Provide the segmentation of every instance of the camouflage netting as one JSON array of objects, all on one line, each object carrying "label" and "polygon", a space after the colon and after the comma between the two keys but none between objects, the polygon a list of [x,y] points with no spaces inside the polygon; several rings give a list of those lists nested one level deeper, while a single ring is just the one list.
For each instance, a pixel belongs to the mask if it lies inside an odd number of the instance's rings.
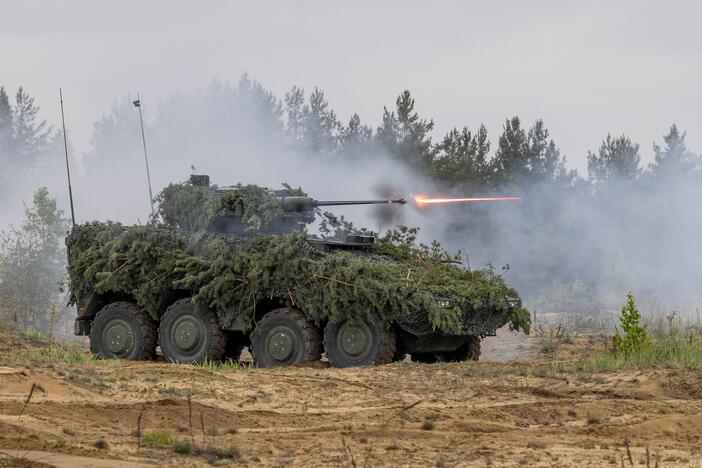
[{"label": "camouflage netting", "polygon": [[[496,327],[509,322],[512,329],[529,330],[529,313],[521,308],[509,312],[508,299],[519,297],[501,278],[490,270],[468,271],[457,267],[439,245],[416,247],[412,230],[393,232],[378,241],[370,253],[322,252],[310,245],[304,234],[272,235],[260,234],[252,238],[230,237],[199,232],[189,236],[158,224],[125,228],[117,223],[93,223],[77,226],[68,238],[71,290],[76,297],[86,297],[91,291],[132,296],[140,306],[156,317],[163,313],[176,288],[191,291],[195,301],[219,311],[222,325],[228,328],[240,314],[239,323],[250,327],[257,304],[262,300],[273,298],[304,311],[317,323],[329,319],[335,321],[345,318],[361,318],[376,310],[389,319],[408,324],[420,317],[431,327],[418,327],[416,334],[428,333],[434,330],[449,334],[467,333],[464,310],[467,306],[475,316],[494,317]],[[178,215],[160,210],[162,217]],[[190,226],[197,225],[197,217],[192,217]],[[439,300],[453,301],[448,307]]]},{"label": "camouflage netting", "polygon": [[[160,222],[186,233],[194,233],[205,228],[212,219],[218,216],[241,216],[248,231],[259,231],[278,217],[282,215],[282,210],[276,200],[276,196],[274,192],[266,188],[253,185],[239,185],[231,187],[222,188],[199,185],[194,185],[190,183],[182,183],[168,185],[157,197],[158,208],[156,219]],[[294,189],[284,184],[286,195],[307,195],[300,189]]]},{"label": "camouflage netting", "polygon": [[[437,331],[448,334],[488,332],[508,323],[513,329],[529,330],[529,314],[524,308],[510,309],[509,301],[519,297],[493,270],[469,271],[456,266],[457,257],[450,257],[436,241],[431,246],[415,245],[417,229],[402,228],[389,233],[374,244],[370,252],[321,251],[309,243],[304,233],[270,234],[265,230],[284,214],[275,196],[306,196],[302,190],[285,186],[285,190],[275,192],[258,186],[242,185],[220,189],[206,185],[184,183],[170,185],[159,194],[157,216],[146,226],[125,227],[117,223],[94,222],[75,227],[68,238],[70,286],[73,297],[88,298],[92,293],[131,298],[157,319],[174,299],[176,291],[186,291],[198,303],[218,311],[222,326],[252,327],[256,308],[263,300],[272,299],[300,309],[316,322],[363,318],[376,311],[389,320],[395,320],[406,330],[419,336]],[[250,235],[226,235],[206,232],[216,218],[239,219]],[[328,216],[321,229],[326,235],[338,238],[359,231],[344,220]]]}]

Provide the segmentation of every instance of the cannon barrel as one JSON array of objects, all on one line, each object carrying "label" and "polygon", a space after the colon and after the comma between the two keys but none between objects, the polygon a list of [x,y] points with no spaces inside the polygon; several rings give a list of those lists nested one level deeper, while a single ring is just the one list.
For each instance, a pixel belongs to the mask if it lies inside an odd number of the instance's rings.
[{"label": "cannon barrel", "polygon": [[310,211],[317,207],[326,206],[366,205],[383,204],[405,204],[407,200],[401,199],[364,200],[321,201],[312,198],[303,196],[287,196],[276,198],[280,206],[284,211],[293,212]]}]

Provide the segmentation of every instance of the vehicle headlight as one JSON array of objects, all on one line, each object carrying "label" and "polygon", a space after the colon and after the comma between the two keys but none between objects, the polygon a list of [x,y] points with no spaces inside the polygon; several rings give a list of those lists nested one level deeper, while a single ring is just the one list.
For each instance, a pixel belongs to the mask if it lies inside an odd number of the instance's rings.
[{"label": "vehicle headlight", "polygon": [[442,308],[450,308],[454,306],[454,301],[453,301],[449,299],[439,299],[438,301],[438,305]]}]

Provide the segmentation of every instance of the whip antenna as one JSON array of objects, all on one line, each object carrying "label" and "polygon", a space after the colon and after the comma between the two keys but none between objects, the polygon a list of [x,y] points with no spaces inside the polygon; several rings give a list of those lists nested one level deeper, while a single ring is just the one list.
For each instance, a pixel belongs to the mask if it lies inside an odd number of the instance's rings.
[{"label": "whip antenna", "polygon": [[67,139],[65,122],[63,100],[61,87],[60,90],[60,101],[62,120],[63,134],[65,154],[67,175],[69,195],[71,214],[72,224],[74,226],[76,225],[73,199],[70,169],[68,152],[67,143]]},{"label": "whip antenna", "polygon": [[144,154],[145,158],[146,170],[149,193],[150,204],[152,217],[155,215],[154,208],[152,191],[149,166],[147,152],[142,113],[141,106],[141,102],[139,93],[137,93],[137,100],[133,101],[133,105],[139,109],[139,113],[143,146]]}]

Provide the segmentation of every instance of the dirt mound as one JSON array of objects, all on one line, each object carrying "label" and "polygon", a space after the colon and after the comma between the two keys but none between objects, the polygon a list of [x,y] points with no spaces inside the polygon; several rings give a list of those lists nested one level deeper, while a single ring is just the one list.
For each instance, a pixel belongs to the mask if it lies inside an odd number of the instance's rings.
[{"label": "dirt mound", "polygon": [[35,387],[32,395],[32,401],[52,401],[58,399],[79,399],[81,400],[95,398],[94,394],[79,387],[40,372],[36,372],[31,370],[6,367],[0,367],[0,399],[13,399],[21,397],[27,397],[33,386]]}]

